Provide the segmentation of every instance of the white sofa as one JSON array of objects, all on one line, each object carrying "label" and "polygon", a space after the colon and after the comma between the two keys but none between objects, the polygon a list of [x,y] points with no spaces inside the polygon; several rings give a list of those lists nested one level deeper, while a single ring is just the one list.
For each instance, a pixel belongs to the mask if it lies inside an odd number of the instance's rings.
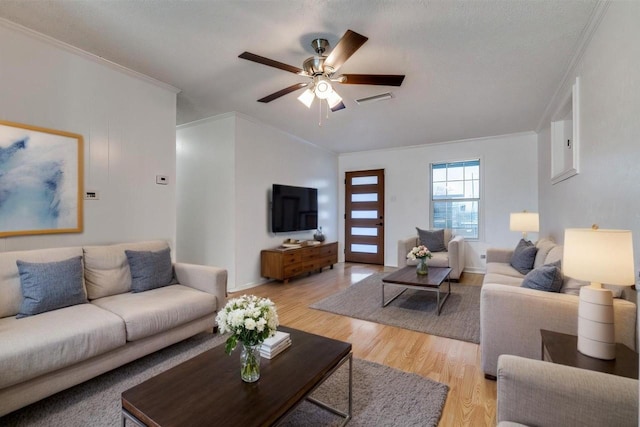
[{"label": "white sofa", "polygon": [[503,355],[498,360],[496,419],[499,427],[528,426],[546,427],[563,426],[598,427],[604,426],[631,427],[638,427],[638,380],[515,356]]},{"label": "white sofa", "polygon": [[[116,245],[73,247],[0,253],[0,412],[0,416],[8,413],[201,332],[214,330],[216,311],[226,303],[227,270],[219,268],[178,263],[174,264],[175,275],[178,283],[138,293],[131,293],[131,276],[125,250],[156,252],[169,247],[165,241],[151,241]],[[85,288],[88,302],[17,319],[23,297],[16,260],[38,263],[60,261],[82,256]]]},{"label": "white sofa", "polygon": [[[435,267],[450,267],[452,270],[450,276],[451,280],[459,280],[464,268],[465,258],[465,245],[463,236],[454,236],[451,229],[444,229],[444,240],[447,250],[440,252],[432,252],[433,257],[427,260],[427,265]],[[399,269],[408,265],[406,255],[410,252],[412,248],[418,246],[420,243],[418,236],[416,235],[398,241],[397,256]]]},{"label": "white sofa", "polygon": [[[487,267],[481,291],[480,312],[480,329],[481,365],[486,377],[495,378],[497,373],[498,357],[503,354],[515,355],[532,359],[541,359],[541,341],[540,330],[544,329],[568,334],[577,335],[578,308],[579,302],[579,287],[586,284],[564,276],[562,289],[559,293],[542,291],[520,287],[524,276],[509,265],[513,251],[508,249],[489,249],[487,251]],[[614,309],[616,341],[636,351],[636,303],[622,298],[614,298]],[[548,239],[542,239],[535,243],[538,248],[534,264],[534,268],[562,260],[563,247]],[[629,291],[628,298],[634,301],[635,291]]]}]

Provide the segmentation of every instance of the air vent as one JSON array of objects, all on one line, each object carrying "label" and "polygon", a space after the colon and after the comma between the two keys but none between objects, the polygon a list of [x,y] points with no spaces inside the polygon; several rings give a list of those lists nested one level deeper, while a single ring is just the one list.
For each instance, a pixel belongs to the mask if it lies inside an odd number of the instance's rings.
[{"label": "air vent", "polygon": [[356,103],[360,105],[379,101],[386,100],[393,98],[393,95],[389,92],[385,93],[359,99],[355,100]]}]

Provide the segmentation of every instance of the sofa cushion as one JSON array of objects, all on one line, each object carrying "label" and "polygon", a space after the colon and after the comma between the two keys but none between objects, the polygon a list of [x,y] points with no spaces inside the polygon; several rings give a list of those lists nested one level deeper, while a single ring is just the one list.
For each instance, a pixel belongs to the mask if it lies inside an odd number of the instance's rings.
[{"label": "sofa cushion", "polygon": [[559,263],[547,264],[532,270],[523,279],[521,286],[525,288],[533,289],[550,292],[559,292],[563,284],[563,278],[559,267]]},{"label": "sofa cushion", "polygon": [[533,267],[534,269],[539,267],[548,263],[546,260],[547,256],[552,249],[556,246],[555,242],[549,238],[543,238],[536,242],[537,251]]},{"label": "sofa cushion", "polygon": [[520,277],[518,277],[507,275],[492,273],[488,273],[490,274],[485,274],[483,281],[483,285],[488,283],[492,283],[506,285],[511,286],[520,287],[524,276],[520,275]]},{"label": "sofa cushion", "polygon": [[423,230],[417,227],[416,228],[419,237],[420,243],[428,248],[432,252],[439,252],[446,251],[447,247],[445,246],[444,233],[444,229],[432,230]]},{"label": "sofa cushion", "polygon": [[170,247],[162,250],[154,252],[150,251],[138,251],[124,250],[129,264],[132,280],[131,287],[133,292],[142,292],[175,283],[172,262],[170,254]]},{"label": "sofa cushion", "polygon": [[91,302],[117,315],[124,320],[126,326],[127,340],[134,341],[168,330],[215,312],[217,305],[216,296],[181,285],[172,285],[138,293],[127,293],[101,298]]},{"label": "sofa cushion", "polygon": [[536,257],[537,249],[531,242],[521,239],[515,249],[510,261],[510,265],[522,274],[526,274],[533,269],[533,265]]},{"label": "sofa cushion", "polygon": [[76,256],[67,260],[44,263],[35,263],[18,260],[16,262],[19,271],[23,300],[16,318],[21,318],[57,309],[88,302],[83,283],[83,273],[82,256]]},{"label": "sofa cushion", "polygon": [[84,246],[85,279],[89,301],[99,298],[129,292],[131,289],[131,275],[127,258],[125,254],[125,250],[143,251],[158,251],[169,247],[166,241],[150,241],[146,242],[130,243],[101,246]]},{"label": "sofa cushion", "polygon": [[16,262],[18,259],[29,262],[44,262],[61,261],[76,256],[81,256],[83,252],[81,247],[70,247],[66,248],[43,249],[24,251],[0,252],[0,318],[15,316],[19,311],[23,299],[18,268]]},{"label": "sofa cushion", "polygon": [[544,264],[551,264],[555,263],[560,262],[560,268],[562,269],[563,246],[561,245],[557,245],[551,249],[547,255],[545,259]]},{"label": "sofa cushion", "polygon": [[563,281],[563,285],[560,291],[562,293],[564,293],[579,296],[580,288],[584,286],[588,286],[589,282],[584,281],[565,276]]},{"label": "sofa cushion", "polygon": [[495,262],[491,262],[486,264],[486,274],[494,274],[508,276],[517,278],[521,280],[523,279],[524,275],[519,272],[508,263]]},{"label": "sofa cushion", "polygon": [[124,322],[116,315],[90,304],[81,304],[20,319],[13,317],[0,318],[0,340],[2,351],[0,351],[0,388],[7,387],[74,364],[117,348],[125,344],[126,339]]},{"label": "sofa cushion", "polygon": [[428,266],[437,267],[449,267],[449,253],[447,252],[435,252],[437,253],[432,253],[432,258],[426,260]]}]

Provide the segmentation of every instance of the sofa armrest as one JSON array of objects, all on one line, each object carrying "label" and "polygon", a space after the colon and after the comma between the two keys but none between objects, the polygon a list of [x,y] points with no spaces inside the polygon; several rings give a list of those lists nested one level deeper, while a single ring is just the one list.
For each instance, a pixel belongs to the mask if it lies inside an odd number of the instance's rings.
[{"label": "sofa armrest", "polygon": [[555,426],[638,426],[638,381],[633,379],[509,355],[503,355],[498,360],[496,421],[510,421],[538,427]]},{"label": "sofa armrest", "polygon": [[458,280],[462,274],[465,264],[465,244],[463,236],[455,236],[449,241],[447,249],[449,258],[449,266],[452,270],[450,275],[451,279]]},{"label": "sofa armrest", "polygon": [[[513,286],[491,283],[482,285],[480,301],[481,361],[483,372],[496,377],[498,357],[503,353],[541,360],[541,341],[540,330],[544,329],[567,334],[577,335],[577,328],[579,297],[574,295],[541,291]],[[616,341],[635,350],[636,305],[623,299],[614,299],[614,314]]]},{"label": "sofa armrest", "polygon": [[510,264],[511,258],[513,254],[513,249],[493,248],[488,248],[486,254],[486,261],[487,263],[491,262],[495,262],[504,263]]},{"label": "sofa armrest", "polygon": [[417,236],[413,236],[408,238],[398,241],[397,248],[397,260],[398,260],[397,264],[398,268],[401,268],[407,266],[407,260],[406,256],[413,247],[418,246],[418,240]]},{"label": "sofa armrest", "polygon": [[217,297],[217,304],[216,311],[220,310],[226,304],[227,298],[227,270],[221,268],[209,266],[183,263],[175,263],[174,267],[177,279],[180,284],[209,293]]}]

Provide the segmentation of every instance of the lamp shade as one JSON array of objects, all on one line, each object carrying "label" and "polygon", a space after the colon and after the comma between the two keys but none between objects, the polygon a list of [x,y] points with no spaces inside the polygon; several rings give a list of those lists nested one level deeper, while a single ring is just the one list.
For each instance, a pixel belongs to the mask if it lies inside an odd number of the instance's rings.
[{"label": "lamp shade", "polygon": [[516,213],[510,213],[510,231],[531,232],[539,232],[539,214],[531,212],[520,212]]},{"label": "lamp shade", "polygon": [[579,229],[566,229],[564,238],[563,271],[565,275],[578,279],[595,283],[632,286],[635,282],[633,247],[631,230]]}]

